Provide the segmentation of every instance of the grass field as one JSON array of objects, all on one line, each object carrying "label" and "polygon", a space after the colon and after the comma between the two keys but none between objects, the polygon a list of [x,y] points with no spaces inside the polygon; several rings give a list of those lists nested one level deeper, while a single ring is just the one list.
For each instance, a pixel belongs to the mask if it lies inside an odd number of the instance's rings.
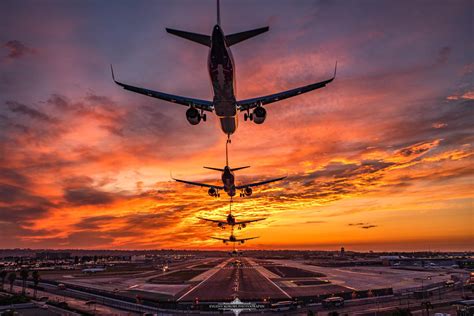
[{"label": "grass field", "polygon": [[191,270],[181,270],[159,276],[148,280],[149,283],[168,284],[184,283],[185,282],[204,272],[203,270],[189,269]]},{"label": "grass field", "polygon": [[325,275],[321,273],[314,272],[300,269],[299,268],[283,266],[264,266],[265,268],[273,273],[278,275],[283,278],[289,278],[310,277],[325,277]]}]

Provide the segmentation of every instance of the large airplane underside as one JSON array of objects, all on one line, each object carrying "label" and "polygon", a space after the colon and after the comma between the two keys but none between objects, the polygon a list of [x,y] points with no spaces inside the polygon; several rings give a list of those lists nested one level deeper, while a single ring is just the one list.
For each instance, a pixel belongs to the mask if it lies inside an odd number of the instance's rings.
[{"label": "large airplane underside", "polygon": [[166,32],[209,47],[208,64],[208,70],[212,85],[214,97],[212,101],[174,95],[130,85],[117,81],[111,68],[114,82],[127,90],[155,98],[187,106],[186,117],[190,124],[197,125],[202,121],[206,121],[206,112],[213,112],[218,116],[222,130],[229,138],[236,130],[238,126],[238,112],[244,112],[244,120],[249,120],[261,125],[266,119],[266,110],[263,106],[324,87],[335,79],[336,67],[332,78],[300,87],[269,95],[243,100],[237,100],[235,94],[235,66],[230,47],[243,41],[268,31],[269,26],[229,35],[225,35],[220,24],[219,0],[217,6],[217,23],[213,28],[211,36],[167,28]]}]

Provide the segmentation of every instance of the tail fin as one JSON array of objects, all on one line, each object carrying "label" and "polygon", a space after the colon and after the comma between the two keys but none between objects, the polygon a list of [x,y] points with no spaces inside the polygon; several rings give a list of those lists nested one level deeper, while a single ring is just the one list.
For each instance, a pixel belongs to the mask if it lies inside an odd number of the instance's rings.
[{"label": "tail fin", "polygon": [[181,37],[200,44],[210,47],[211,45],[211,37],[207,35],[204,35],[196,33],[189,32],[178,30],[167,28],[166,29],[167,32],[176,36]]},{"label": "tail fin", "polygon": [[217,0],[217,25],[221,26],[220,25],[220,2],[221,1]]},{"label": "tail fin", "polygon": [[223,172],[224,170],[225,169],[210,167],[204,166],[203,168],[211,170]]},{"label": "tail fin", "polygon": [[251,166],[242,166],[244,167],[231,168],[232,171],[236,171],[248,168]]},{"label": "tail fin", "polygon": [[226,36],[226,42],[227,46],[231,46],[238,43],[258,35],[268,31],[270,27],[266,26],[268,27],[264,27],[247,31],[237,33],[229,35]]}]

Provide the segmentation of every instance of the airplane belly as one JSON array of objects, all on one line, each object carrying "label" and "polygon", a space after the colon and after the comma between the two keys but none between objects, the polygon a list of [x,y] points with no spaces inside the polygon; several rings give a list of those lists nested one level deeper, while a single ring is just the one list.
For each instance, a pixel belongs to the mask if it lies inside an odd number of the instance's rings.
[{"label": "airplane belly", "polygon": [[236,131],[238,124],[238,117],[236,116],[232,116],[230,117],[220,117],[221,128],[224,133],[230,135],[228,134],[232,134]]}]

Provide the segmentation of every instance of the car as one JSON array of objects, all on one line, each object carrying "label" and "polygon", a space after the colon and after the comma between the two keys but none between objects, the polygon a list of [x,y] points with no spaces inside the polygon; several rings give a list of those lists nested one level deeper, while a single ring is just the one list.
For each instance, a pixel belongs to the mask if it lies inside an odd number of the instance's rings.
[{"label": "car", "polygon": [[49,306],[47,304],[43,303],[44,304],[40,304],[39,307],[41,309],[49,309]]},{"label": "car", "polygon": [[334,297],[327,298],[322,301],[322,306],[326,308],[336,307],[340,307],[344,306],[344,299],[341,297],[334,296]]}]

